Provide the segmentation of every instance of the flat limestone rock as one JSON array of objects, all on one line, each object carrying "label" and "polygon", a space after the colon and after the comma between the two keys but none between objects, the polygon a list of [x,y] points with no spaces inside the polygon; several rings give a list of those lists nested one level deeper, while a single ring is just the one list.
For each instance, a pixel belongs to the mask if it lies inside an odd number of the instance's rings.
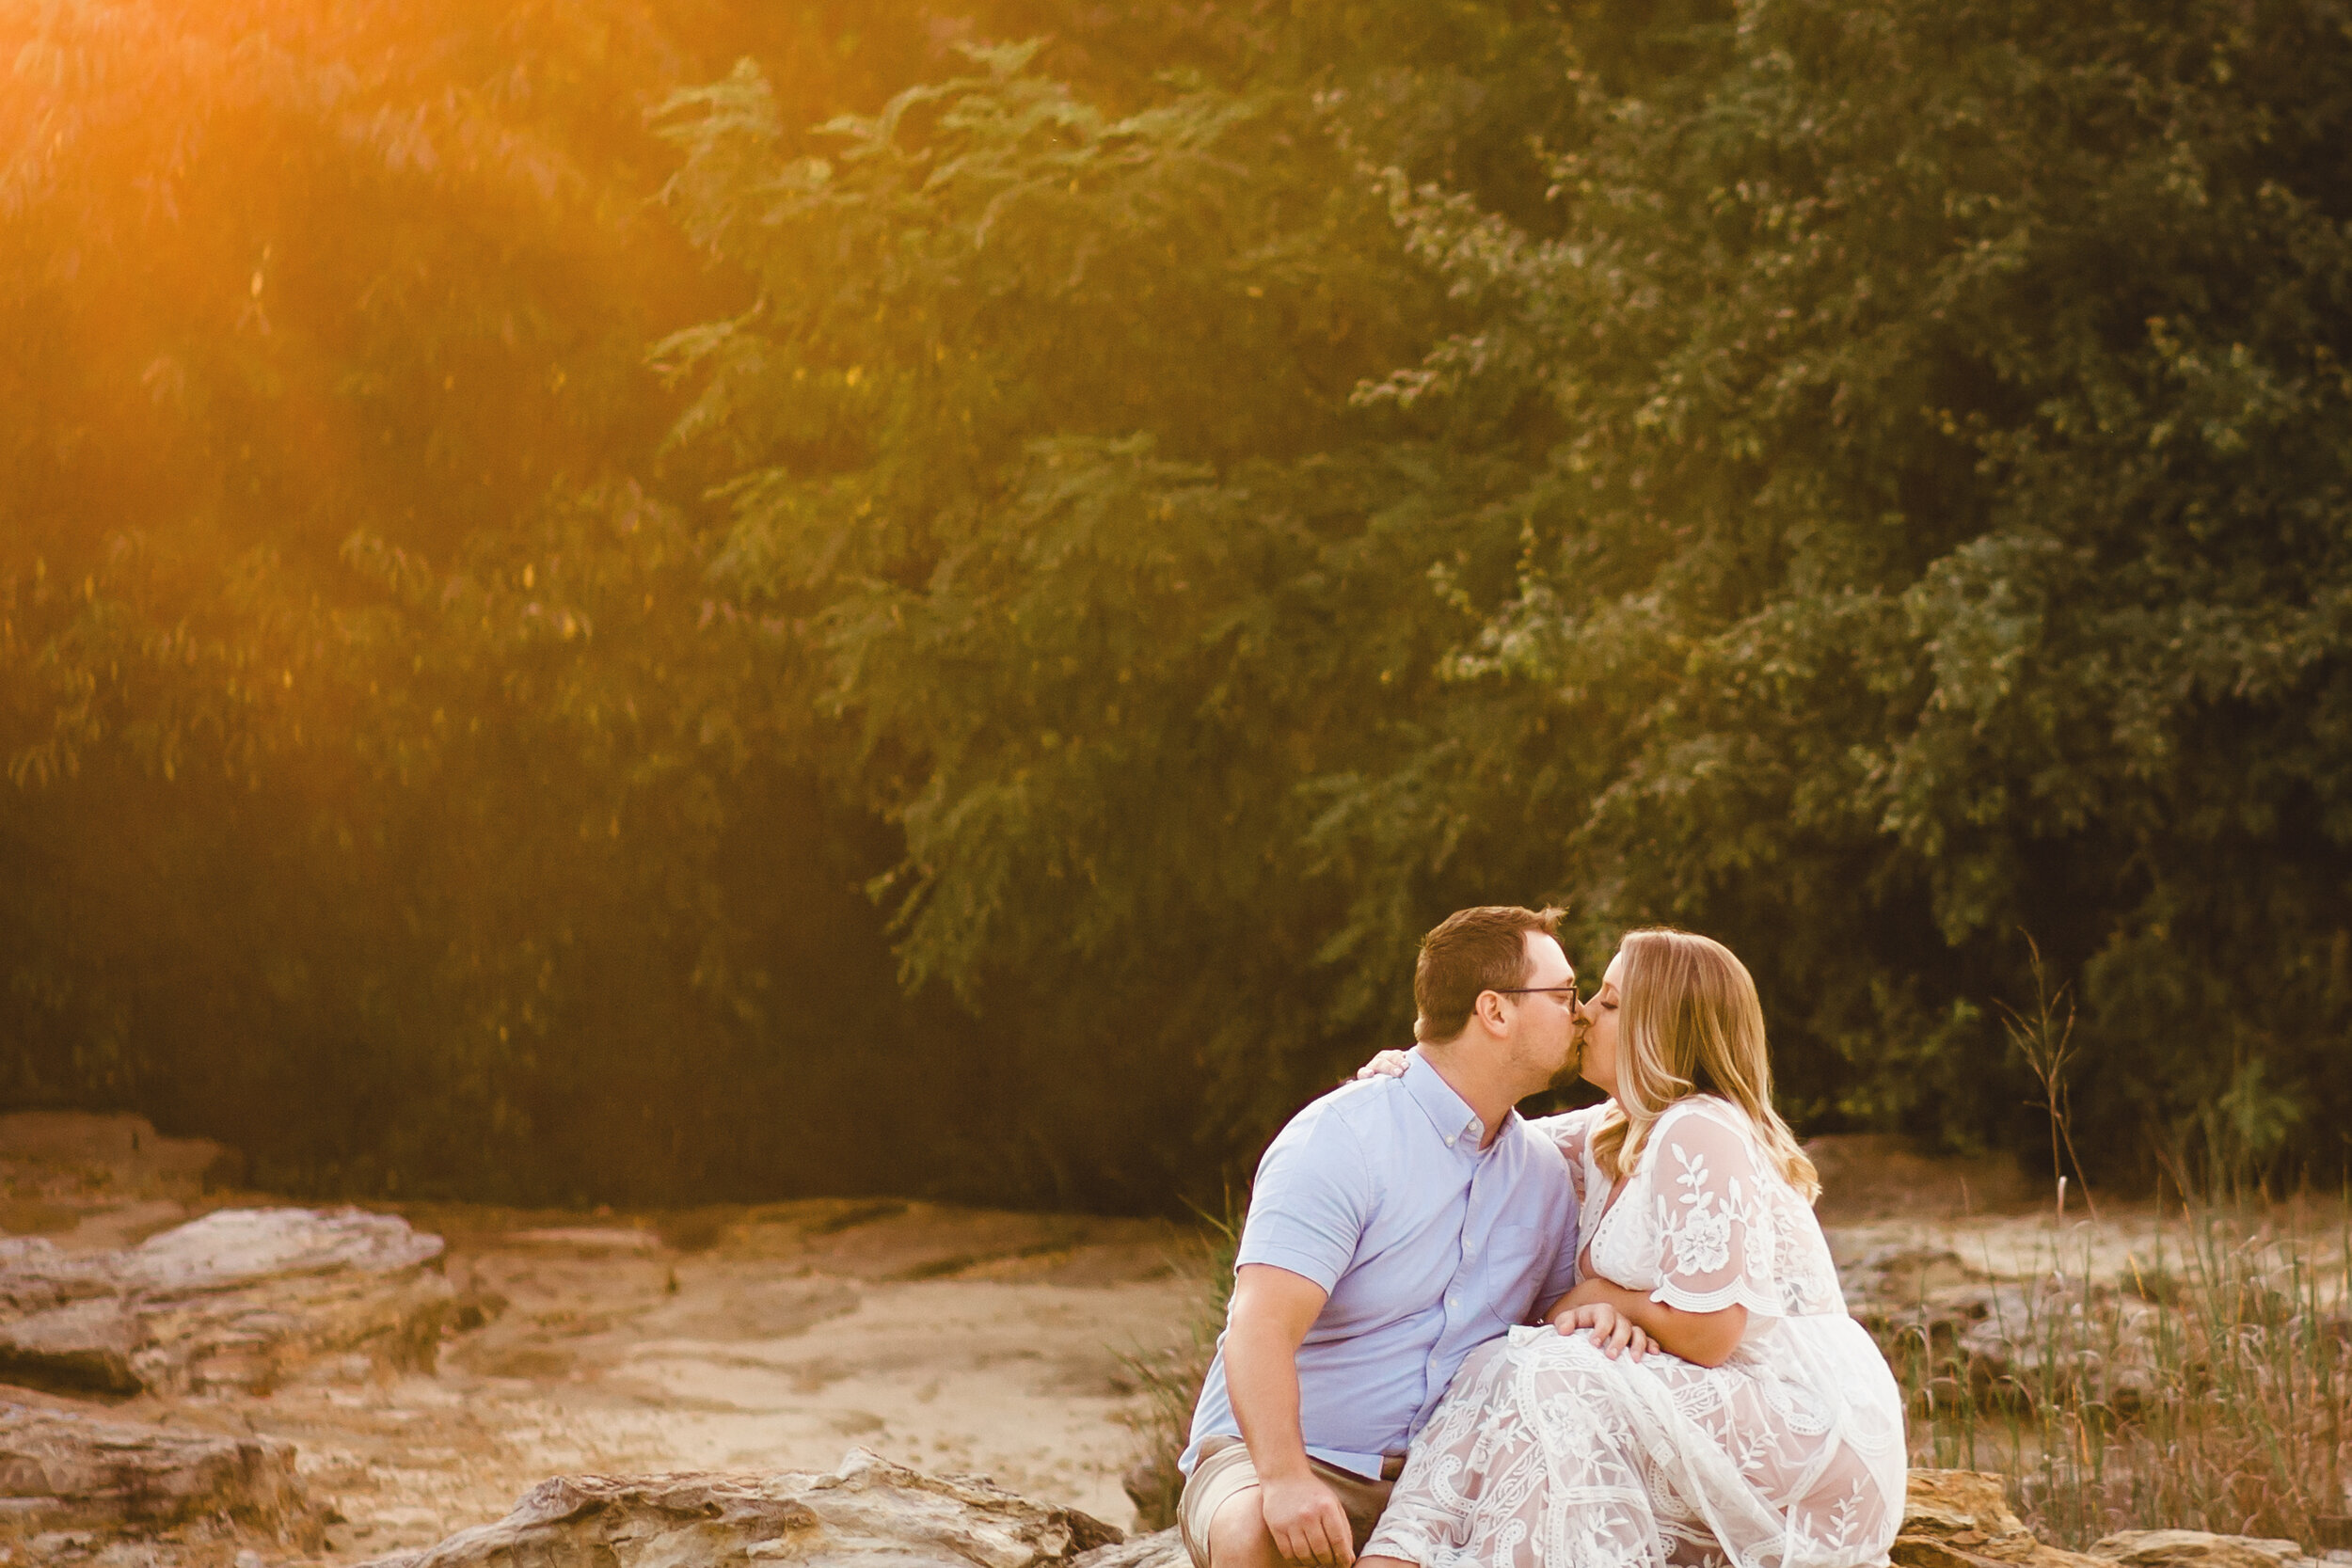
[{"label": "flat limestone rock", "polygon": [[294,1447],[281,1440],[256,1436],[226,1436],[91,1419],[75,1414],[0,1404],[0,1517],[24,1530],[69,1528],[150,1530],[205,1517],[225,1517],[240,1527],[313,1549],[321,1543],[321,1526],[296,1481]]},{"label": "flat limestone rock", "polygon": [[1120,1531],[1081,1513],[1034,1503],[976,1477],[934,1477],[853,1449],[837,1470],[824,1474],[695,1472],[635,1477],[569,1476],[540,1483],[501,1521],[465,1530],[426,1550],[377,1560],[370,1568],[745,1568],[787,1561],[802,1568],[1063,1568],[1082,1553],[1120,1541]]},{"label": "flat limestone rock", "polygon": [[2006,1479],[1996,1473],[1915,1468],[1909,1473],[1904,1517],[1889,1560],[1902,1568],[1998,1568],[2002,1563],[2032,1568],[2099,1568],[2100,1560],[2041,1543],[2008,1505]]},{"label": "flat limestone rock", "polygon": [[2102,1538],[2090,1547],[2093,1558],[2128,1564],[2133,1568],[2318,1568],[2298,1543],[2290,1540],[2218,1534],[2181,1529],[2123,1531]]},{"label": "flat limestone rock", "polygon": [[229,1391],[262,1393],[310,1371],[354,1378],[380,1370],[430,1370],[453,1292],[439,1270],[441,1238],[416,1231],[402,1218],[353,1211],[221,1210],[119,1252],[71,1255],[38,1238],[0,1243],[0,1378],[26,1386],[88,1396]]},{"label": "flat limestone rock", "polygon": [[349,1209],[327,1212],[299,1209],[233,1209],[217,1211],[183,1226],[159,1233],[120,1256],[123,1277],[137,1288],[160,1297],[230,1289],[261,1281],[346,1273],[384,1275],[408,1272],[437,1259],[445,1248],[440,1237],[416,1231],[403,1218]]}]

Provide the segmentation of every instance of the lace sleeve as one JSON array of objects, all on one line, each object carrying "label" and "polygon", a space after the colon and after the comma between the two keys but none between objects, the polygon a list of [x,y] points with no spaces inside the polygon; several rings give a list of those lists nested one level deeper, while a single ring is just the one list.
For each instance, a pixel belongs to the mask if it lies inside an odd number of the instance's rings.
[{"label": "lace sleeve", "polygon": [[1774,1275],[1774,1232],[1770,1202],[1757,1175],[1756,1145],[1747,1130],[1730,1124],[1740,1113],[1724,1113],[1711,1105],[1671,1108],[1661,1119],[1641,1160],[1657,1227],[1659,1285],[1651,1298],[1682,1310],[1711,1313],[1738,1304],[1759,1315],[1781,1316],[1786,1310]]},{"label": "lace sleeve", "polygon": [[1587,1142],[1593,1120],[1602,1107],[1597,1105],[1534,1119],[1528,1124],[1532,1130],[1554,1143],[1560,1149],[1566,1163],[1573,1191],[1580,1205],[1584,1201],[1586,1185],[1585,1156]]}]

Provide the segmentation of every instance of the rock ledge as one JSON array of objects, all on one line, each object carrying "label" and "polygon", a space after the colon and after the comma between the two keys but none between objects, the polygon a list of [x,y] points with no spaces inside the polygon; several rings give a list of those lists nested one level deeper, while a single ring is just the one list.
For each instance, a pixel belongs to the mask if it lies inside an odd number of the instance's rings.
[{"label": "rock ledge", "polygon": [[386,1370],[431,1370],[453,1291],[438,1268],[443,1242],[392,1216],[355,1211],[221,1210],[118,1253],[68,1254],[40,1239],[0,1240],[0,1377],[21,1386],[78,1396],[122,1397],[143,1393],[265,1392],[316,1367],[344,1377]]},{"label": "rock ledge", "polygon": [[536,1568],[746,1568],[789,1560],[799,1568],[1058,1568],[1094,1548],[1120,1543],[1120,1531],[1080,1512],[1034,1503],[978,1477],[933,1477],[855,1449],[829,1473],[685,1473],[621,1478],[587,1475],[555,1478],[532,1489],[505,1519],[460,1532],[426,1550],[378,1559],[368,1568],[501,1568],[522,1562]]},{"label": "rock ledge", "polygon": [[24,1530],[93,1528],[110,1531],[150,1531],[199,1518],[219,1518],[282,1542],[316,1548],[322,1527],[296,1480],[294,1445],[268,1437],[221,1435],[94,1420],[81,1416],[18,1405],[0,1405],[0,1519]]}]

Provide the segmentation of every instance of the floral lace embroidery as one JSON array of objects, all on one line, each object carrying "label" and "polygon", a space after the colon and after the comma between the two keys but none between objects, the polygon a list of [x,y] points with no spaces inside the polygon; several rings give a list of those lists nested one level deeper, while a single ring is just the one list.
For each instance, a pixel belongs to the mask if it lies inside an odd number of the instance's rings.
[{"label": "floral lace embroidery", "polygon": [[1736,1179],[1730,1185],[1728,1200],[1708,1188],[1705,1155],[1686,1152],[1677,1143],[1670,1150],[1682,1168],[1676,1181],[1687,1190],[1677,1201],[1688,1211],[1680,1215],[1678,1224],[1670,1216],[1663,1227],[1674,1250],[1677,1273],[1690,1275],[1716,1273],[1724,1269],[1731,1257],[1732,1206],[1740,1202],[1740,1187]]}]

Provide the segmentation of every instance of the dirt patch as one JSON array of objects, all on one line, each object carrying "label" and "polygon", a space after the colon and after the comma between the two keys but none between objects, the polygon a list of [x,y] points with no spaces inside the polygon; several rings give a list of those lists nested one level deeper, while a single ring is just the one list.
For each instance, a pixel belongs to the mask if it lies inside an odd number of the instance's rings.
[{"label": "dirt patch", "polygon": [[1838,1134],[1815,1139],[1804,1146],[1821,1176],[1824,1193],[1816,1211],[1825,1225],[1899,1218],[1915,1221],[1948,1220],[2024,1213],[2049,1201],[2051,1194],[2021,1171],[2013,1159],[2002,1155],[1950,1156],[1924,1148],[1913,1140],[1886,1134]]},{"label": "dirt patch", "polygon": [[0,1115],[0,1165],[10,1198],[25,1196],[24,1189],[60,1189],[81,1196],[111,1186],[126,1193],[152,1194],[162,1189],[195,1194],[236,1185],[244,1177],[245,1162],[238,1152],[212,1140],[161,1136],[146,1117],[133,1115],[70,1112],[15,1112]]}]

